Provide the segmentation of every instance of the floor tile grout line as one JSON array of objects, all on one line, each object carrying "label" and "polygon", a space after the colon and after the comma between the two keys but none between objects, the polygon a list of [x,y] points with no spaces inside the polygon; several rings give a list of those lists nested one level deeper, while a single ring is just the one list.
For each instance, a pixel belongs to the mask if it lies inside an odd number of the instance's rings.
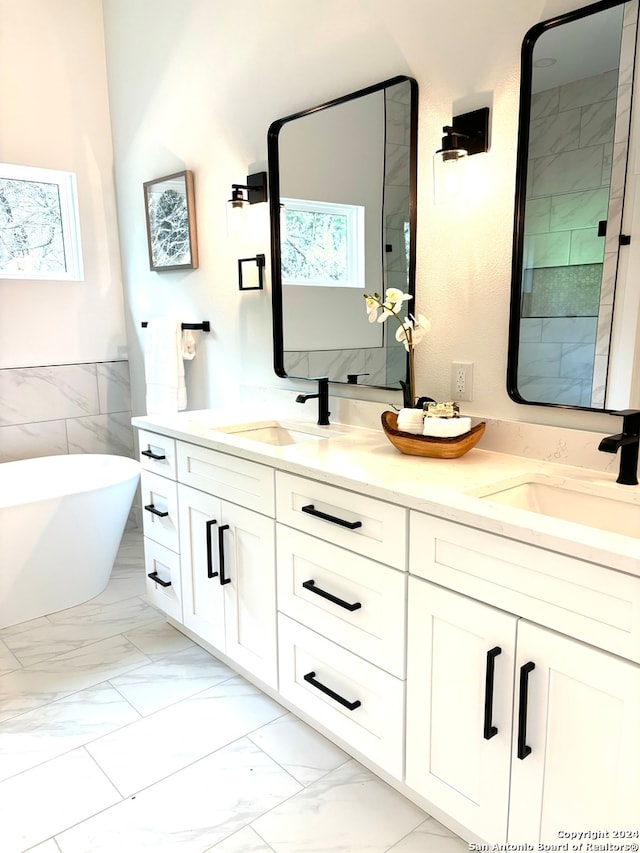
[{"label": "floor tile grout line", "polygon": [[[75,689],[65,692],[53,699],[34,706],[25,711],[21,711],[4,718],[0,717],[0,726],[3,723],[28,713],[41,709],[58,701],[64,699],[88,689],[99,686],[99,685],[110,679],[104,679],[101,681],[93,683],[79,689]],[[145,661],[119,674],[127,674],[136,670],[143,666],[153,662],[150,658]],[[112,637],[105,638],[102,640],[98,640],[94,645],[104,641],[104,639],[113,639],[118,636],[125,636],[123,635],[115,635]],[[4,676],[0,676],[0,687],[2,682]],[[28,668],[23,667],[21,671],[28,671]],[[0,704],[0,716],[2,713],[2,709]],[[136,651],[141,651],[136,647]],[[7,675],[14,674],[9,672]],[[32,666],[37,666],[37,663]],[[20,671],[16,670],[14,673]],[[124,639],[128,641],[126,637]]]},{"label": "floor tile grout line", "polygon": [[[160,711],[164,710],[177,704],[187,698],[192,698],[202,692],[220,684],[223,684],[235,677],[239,675],[231,670],[230,675],[221,681],[204,688],[201,690],[170,703],[170,704],[158,709],[150,714],[144,714],[137,709],[118,689],[112,682],[110,678],[117,678],[123,675],[128,675],[150,664],[159,663],[174,654],[178,654],[181,652],[174,652],[159,658],[151,659],[123,672],[99,682],[81,688],[62,695],[54,699],[43,703],[0,720],[0,727],[3,723],[18,719],[22,716],[55,704],[72,696],[107,683],[121,695],[123,699],[127,702],[140,717],[140,719],[145,719]],[[124,634],[119,634],[105,639],[112,639],[120,635],[126,642],[130,642],[140,653],[146,656],[144,652]],[[179,651],[184,651],[191,647],[187,647]],[[193,646],[200,648],[197,644],[193,643]],[[96,643],[102,642],[99,639]],[[212,655],[215,660],[219,660]],[[37,667],[37,664],[32,665]],[[22,669],[27,669],[23,666]],[[0,676],[1,683],[2,676]],[[125,725],[132,725],[130,723]]]},{"label": "floor tile grout line", "polygon": [[235,677],[234,672],[225,679],[201,690],[177,700],[151,713],[146,715],[139,711],[123,693],[108,679],[98,683],[58,698],[42,705],[1,721],[0,728],[4,722],[13,721],[34,711],[38,711],[56,704],[87,690],[107,685],[114,690],[131,709],[134,713],[138,714],[138,719],[119,725],[109,731],[91,738],[80,745],[73,746],[51,757],[0,780],[0,783],[15,778],[24,773],[34,769],[50,761],[68,754],[76,749],[84,748],[100,740],[152,716],[171,707],[178,705],[182,702],[216,686],[223,684]]},{"label": "floor tile grout line", "polygon": [[[134,791],[127,795],[121,795],[123,800],[131,799],[136,797],[158,784],[167,781],[177,774],[214,755],[224,749],[237,744],[243,740],[247,740],[270,761],[279,766],[277,762],[263,750],[252,742],[245,733],[232,740],[182,766],[159,778],[141,788]],[[116,789],[120,794],[120,790],[111,779],[106,771],[101,766],[96,758],[91,756],[108,780]],[[305,790],[305,786],[297,780],[287,771],[283,768],[281,768],[295,783],[302,786],[301,790]],[[287,797],[282,800],[280,804],[285,802],[291,797]],[[268,814],[269,809],[263,813]],[[114,806],[110,806],[106,808],[111,808]],[[246,827],[251,824],[245,824]]]},{"label": "floor tile grout line", "polygon": [[[170,703],[154,710],[149,713],[145,714],[138,710],[128,698],[121,693],[117,686],[109,682],[113,688],[119,692],[123,697],[134,709],[140,716],[141,720],[149,719],[155,715],[178,705],[184,701],[192,699],[204,692],[216,687],[224,684],[238,675],[233,673],[224,679],[202,688],[191,694],[181,697]],[[127,675],[138,670],[132,670],[121,675]],[[140,721],[137,720],[125,725],[132,725]],[[158,659],[152,663],[159,663]],[[116,678],[122,677],[119,675],[113,677]]]},{"label": "floor tile grout line", "polygon": [[[125,636],[121,631],[114,634],[108,634],[99,638],[86,643],[82,643],[72,649],[52,655],[51,657],[43,658],[33,663],[25,664],[20,661],[21,665],[21,669],[28,671],[31,667],[36,667],[42,664],[50,663],[67,654],[71,654],[76,651],[87,648],[95,644],[115,637],[120,635]],[[126,631],[134,630],[138,627],[144,627],[154,621],[161,621],[153,619]],[[12,654],[17,657],[13,651]],[[0,679],[4,676],[0,675]],[[5,675],[10,673],[4,673]],[[127,637],[126,639],[130,642]]]},{"label": "floor tile grout line", "polygon": [[405,839],[409,837],[414,833],[421,827],[430,820],[434,820],[431,816],[426,813],[426,818],[400,838],[384,851],[384,853],[393,853],[394,849],[398,847]]},{"label": "floor tile grout line", "polygon": [[[270,725],[276,720],[280,720],[284,717],[281,716],[272,721],[263,725],[246,735],[247,738],[257,747],[271,758],[283,771],[288,773],[293,778],[305,789],[319,781],[332,772],[348,764],[352,757],[345,753],[346,759],[334,767],[329,769],[324,772],[314,780],[306,784],[297,779],[281,762],[269,755],[270,754],[251,738],[251,735]],[[313,729],[309,724],[305,723],[305,725],[321,737],[328,741],[326,737]],[[288,712],[284,716],[289,715],[294,719],[298,719],[292,712]]]}]

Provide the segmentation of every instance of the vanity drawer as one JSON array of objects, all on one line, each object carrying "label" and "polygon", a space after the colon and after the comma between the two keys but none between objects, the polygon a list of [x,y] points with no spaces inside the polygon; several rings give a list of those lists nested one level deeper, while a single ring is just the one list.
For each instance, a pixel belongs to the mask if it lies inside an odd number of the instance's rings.
[{"label": "vanity drawer", "polygon": [[399,678],[405,677],[405,611],[407,575],[361,556],[282,525],[277,524],[277,588],[279,609],[289,616]]},{"label": "vanity drawer", "polygon": [[178,478],[180,482],[221,498],[272,517],[274,516],[274,471],[267,466],[216,451],[183,442],[177,442]]},{"label": "vanity drawer", "polygon": [[398,779],[402,779],[403,767],[405,681],[397,679],[321,636],[279,613],[279,677],[280,693],[322,727],[386,770]]},{"label": "vanity drawer", "polygon": [[148,471],[142,471],[140,484],[142,499],[144,536],[176,552],[179,551],[178,516],[177,487],[176,482]]},{"label": "vanity drawer", "polygon": [[159,474],[170,479],[176,479],[176,443],[174,439],[144,430],[138,430],[140,460],[143,469]]},{"label": "vanity drawer", "polygon": [[624,574],[596,564],[434,517],[412,511],[410,518],[410,572],[484,602],[640,663],[640,578]]},{"label": "vanity drawer", "polygon": [[278,521],[332,543],[402,570],[406,570],[406,544],[407,512],[404,508],[339,488],[282,472],[277,472],[276,504]]},{"label": "vanity drawer", "polygon": [[[180,562],[179,555],[154,541],[145,537],[144,546],[147,597],[151,604],[178,621],[182,623],[182,608]],[[157,580],[149,577],[152,573]]]}]

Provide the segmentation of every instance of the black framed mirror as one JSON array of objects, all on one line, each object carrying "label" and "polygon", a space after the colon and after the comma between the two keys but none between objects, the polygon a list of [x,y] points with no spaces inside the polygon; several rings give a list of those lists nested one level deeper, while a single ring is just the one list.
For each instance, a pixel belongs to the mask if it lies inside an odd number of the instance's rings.
[{"label": "black framed mirror", "polygon": [[520,104],[507,380],[508,395],[518,403],[611,412],[639,405],[637,354],[640,348],[637,309],[633,318],[627,308],[639,286],[619,274],[620,262],[629,238],[622,231],[638,11],[637,4],[616,0],[606,0],[538,24],[526,34],[522,48]]},{"label": "black framed mirror", "polygon": [[272,122],[268,132],[268,152],[271,235],[274,366],[277,376],[296,378],[328,377],[329,381],[398,389],[407,378],[407,353],[386,324],[369,324],[363,294],[383,291],[392,286],[415,295],[417,132],[418,88],[415,79],[399,76]]}]

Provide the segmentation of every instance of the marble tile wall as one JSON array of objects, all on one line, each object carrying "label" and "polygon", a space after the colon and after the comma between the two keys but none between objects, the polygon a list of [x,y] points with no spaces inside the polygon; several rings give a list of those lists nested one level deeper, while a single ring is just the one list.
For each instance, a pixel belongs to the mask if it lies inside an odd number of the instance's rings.
[{"label": "marble tile wall", "polygon": [[589,406],[591,398],[597,317],[536,317],[522,319],[518,366],[518,388],[524,399],[550,403],[564,403],[570,405]]},{"label": "marble tile wall", "polygon": [[92,452],[134,456],[133,433],[130,423],[131,409],[128,360],[107,362],[0,369],[0,462],[49,455]]},{"label": "marble tile wall", "polygon": [[605,240],[597,235],[598,222],[607,218],[618,82],[618,71],[615,70],[534,94],[532,98],[528,178],[525,250],[525,267],[544,267],[577,264],[603,263]]},{"label": "marble tile wall", "polygon": [[291,376],[328,376],[332,382],[347,382],[347,375],[358,374],[358,382],[370,385],[399,387],[398,377],[404,377],[406,358],[404,347],[400,345],[386,349],[382,347],[342,350],[302,351],[285,351],[284,356],[285,371]]}]

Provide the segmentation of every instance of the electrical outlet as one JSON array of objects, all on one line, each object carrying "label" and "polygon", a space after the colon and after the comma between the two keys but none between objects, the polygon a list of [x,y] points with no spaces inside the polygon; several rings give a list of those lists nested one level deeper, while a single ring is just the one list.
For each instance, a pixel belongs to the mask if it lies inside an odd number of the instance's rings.
[{"label": "electrical outlet", "polygon": [[452,362],[451,387],[452,397],[454,401],[472,401],[473,383],[473,363],[465,362]]}]

